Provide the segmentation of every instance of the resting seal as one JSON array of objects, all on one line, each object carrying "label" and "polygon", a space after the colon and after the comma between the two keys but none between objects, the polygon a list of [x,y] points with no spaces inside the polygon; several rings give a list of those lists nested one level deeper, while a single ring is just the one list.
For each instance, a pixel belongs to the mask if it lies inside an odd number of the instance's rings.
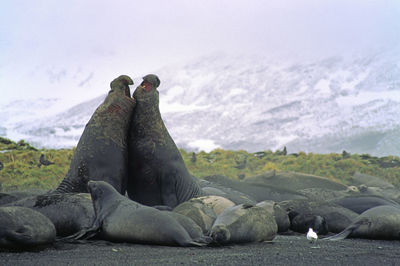
[{"label": "resting seal", "polygon": [[260,207],[252,205],[243,204],[227,208],[217,217],[211,229],[210,235],[214,240],[216,242],[221,244],[255,242],[269,241],[274,238],[277,232],[278,228],[274,218],[268,211]]},{"label": "resting seal", "polygon": [[348,237],[363,238],[373,239],[396,240],[400,240],[400,208],[388,205],[382,205],[370,209],[364,212],[355,219],[354,222],[341,232],[338,234],[324,239],[333,240],[341,240]]},{"label": "resting seal", "polygon": [[56,235],[56,231],[54,226],[50,220],[39,212],[23,207],[18,207],[14,206],[12,207],[0,207],[0,248],[14,249],[35,247],[41,245],[49,244],[55,241]]},{"label": "resting seal", "polygon": [[8,204],[8,206],[19,206],[29,208],[39,212],[47,217],[54,225],[56,230],[57,236],[61,237],[70,235],[90,226],[95,216],[91,198],[89,193],[53,193],[51,194],[47,194],[28,197],[12,203]]},{"label": "resting seal", "polygon": [[181,203],[195,197],[202,196],[203,193],[195,179],[189,173],[178,149],[168,132],[161,117],[159,109],[159,94],[157,90],[160,81],[156,75],[151,74],[143,77],[143,82],[136,89],[133,95],[137,102],[135,109],[132,116],[129,140],[129,175],[127,192],[130,198],[140,203],[151,206],[158,205],[165,205],[172,208]]},{"label": "resting seal", "polygon": [[87,184],[88,180],[102,180],[107,182],[113,186],[119,193],[125,194],[128,174],[127,165],[128,156],[127,141],[127,137],[131,115],[135,106],[135,100],[130,97],[130,91],[129,87],[133,82],[130,77],[123,75],[110,82],[111,89],[104,101],[96,110],[87,124],[82,134],[71,162],[69,171],[66,176],[56,190],[56,192],[87,192]]},{"label": "resting seal", "polygon": [[105,182],[101,181],[88,181],[88,188],[91,194],[96,217],[91,228],[82,231],[75,235],[75,239],[85,238],[89,238],[100,232],[100,237],[106,240],[117,242],[122,242],[141,243],[176,246],[203,246],[207,239],[203,238],[194,240],[179,222],[165,212],[137,203],[118,193],[112,186]]}]

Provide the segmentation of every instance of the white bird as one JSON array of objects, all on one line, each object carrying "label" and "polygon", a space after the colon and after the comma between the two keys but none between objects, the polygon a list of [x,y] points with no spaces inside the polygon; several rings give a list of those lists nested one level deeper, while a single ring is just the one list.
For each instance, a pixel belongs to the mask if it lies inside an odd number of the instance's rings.
[{"label": "white bird", "polygon": [[309,230],[306,236],[309,241],[313,243],[317,241],[318,237],[316,233],[314,232],[312,228],[309,228]]}]

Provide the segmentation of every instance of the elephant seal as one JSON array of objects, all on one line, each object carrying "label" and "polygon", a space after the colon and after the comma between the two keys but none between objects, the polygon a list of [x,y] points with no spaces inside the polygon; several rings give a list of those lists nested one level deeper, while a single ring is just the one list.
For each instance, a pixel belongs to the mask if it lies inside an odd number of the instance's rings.
[{"label": "elephant seal", "polygon": [[111,89],[104,101],[96,110],[87,124],[81,136],[71,162],[69,170],[64,179],[56,189],[55,192],[87,192],[87,182],[90,180],[102,180],[108,182],[121,194],[125,194],[128,175],[127,163],[128,155],[127,139],[129,126],[132,113],[135,106],[135,100],[130,97],[130,91],[129,87],[133,82],[130,77],[123,75],[110,82]]},{"label": "elephant seal", "polygon": [[278,228],[274,218],[267,210],[257,206],[245,204],[234,206],[226,209],[218,216],[213,225],[210,232],[210,235],[216,243],[222,244],[270,241],[274,238],[277,232]]},{"label": "elephant seal", "polygon": [[133,95],[137,102],[135,109],[132,116],[129,133],[129,165],[128,194],[131,199],[140,203],[151,206],[160,205],[165,205],[173,208],[179,204],[192,198],[204,195],[194,177],[190,175],[186,167],[179,151],[163,122],[159,109],[159,95],[157,88],[161,82],[156,75],[150,74],[143,77],[143,82],[136,89]]},{"label": "elephant seal", "polygon": [[314,230],[316,233],[321,234],[327,234],[329,232],[327,224],[325,220],[322,216],[306,213],[300,214],[292,212],[290,214],[290,229],[295,232],[302,233],[306,233],[310,228]]},{"label": "elephant seal", "polygon": [[194,221],[198,225],[201,227],[204,234],[208,234],[214,222],[217,217],[217,215],[211,206],[201,200],[194,198],[180,204],[173,209],[173,212],[176,212],[188,217]]},{"label": "elephant seal", "polygon": [[377,206],[388,205],[399,207],[400,207],[400,205],[396,202],[382,197],[370,195],[361,195],[359,196],[352,196],[340,198],[333,200],[329,201],[331,202],[344,207],[353,211],[359,214],[360,214],[367,210]]},{"label": "elephant seal", "polygon": [[[189,236],[193,239],[204,239],[209,237],[204,236],[202,228],[198,225],[190,218],[186,216],[176,212],[170,211],[162,211],[165,213],[169,215],[179,222],[180,225],[188,232]],[[211,242],[211,238],[207,241]]]},{"label": "elephant seal", "polygon": [[48,192],[47,190],[39,189],[35,189],[31,190],[14,191],[4,192],[0,192],[0,206],[6,205],[28,197],[35,196],[47,193]]},{"label": "elephant seal", "polygon": [[347,186],[324,177],[314,175],[295,172],[287,171],[270,171],[262,174],[247,178],[243,182],[254,184],[264,184],[275,187],[279,187],[291,190],[297,191],[302,189],[311,188],[321,188],[333,190],[346,190]]},{"label": "elephant seal", "polygon": [[[334,233],[339,233],[352,223],[352,222],[358,215],[358,214],[348,209],[333,203],[325,202],[317,202],[309,200],[290,200],[288,201],[283,201],[278,203],[282,208],[286,210],[291,220],[298,215],[303,215],[304,221],[308,220],[311,216],[320,216],[324,218],[328,231]],[[303,229],[308,231],[308,228]]]},{"label": "elephant seal", "polygon": [[124,242],[178,246],[203,246],[208,239],[204,238],[193,240],[181,224],[171,216],[159,210],[135,202],[120,194],[109,184],[103,181],[88,181],[88,190],[90,191],[96,216],[91,227],[75,234],[73,238],[77,239],[93,237],[98,234],[103,239],[115,242]]},{"label": "elephant seal", "polygon": [[70,235],[90,226],[95,216],[92,201],[89,193],[53,193],[51,194],[47,194],[29,197],[8,204],[7,206],[19,206],[29,208],[41,213],[49,219],[55,226],[57,237],[62,237]]},{"label": "elephant seal", "polygon": [[258,203],[254,199],[247,195],[243,193],[228,187],[223,186],[217,183],[208,181],[203,179],[200,179],[199,184],[205,194],[208,195],[220,196],[228,199],[235,203],[236,205],[243,204],[254,204]]},{"label": "elephant seal", "polygon": [[325,238],[323,239],[330,240],[340,240],[344,239],[348,237],[361,238],[375,239],[392,240],[400,240],[400,209],[397,207],[385,205],[383,206],[378,206],[370,209],[364,212],[355,219],[354,222],[341,232],[333,236]]},{"label": "elephant seal", "polygon": [[260,202],[256,204],[256,206],[261,207],[265,209],[274,216],[276,222],[278,227],[278,233],[280,233],[288,231],[290,227],[290,222],[289,217],[287,213],[280,205],[273,201],[268,200]]},{"label": "elephant seal", "polygon": [[55,241],[56,235],[56,231],[54,226],[50,220],[39,212],[23,207],[11,206],[13,207],[0,207],[0,248],[9,249],[19,249],[30,248],[42,245],[50,244]]},{"label": "elephant seal", "polygon": [[236,205],[235,203],[228,199],[220,196],[209,195],[211,196],[204,196],[196,198],[191,199],[190,201],[197,201],[201,202],[207,206],[211,207],[216,214],[219,215],[222,211],[228,207],[231,207]]},{"label": "elephant seal", "polygon": [[222,175],[213,175],[211,176],[204,177],[204,179],[210,182],[217,183],[223,186],[233,189],[251,197],[257,202],[267,200],[280,201],[294,199],[307,199],[304,195],[295,191],[280,187],[276,187],[265,184],[255,184],[239,181],[234,180],[229,178]]}]

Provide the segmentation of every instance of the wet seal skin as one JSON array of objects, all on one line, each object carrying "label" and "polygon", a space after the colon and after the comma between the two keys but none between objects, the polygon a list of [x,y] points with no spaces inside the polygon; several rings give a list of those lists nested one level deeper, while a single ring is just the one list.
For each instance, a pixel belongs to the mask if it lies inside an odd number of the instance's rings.
[{"label": "wet seal skin", "polygon": [[176,145],[167,130],[161,116],[159,108],[159,93],[156,88],[161,84],[159,79],[156,75],[150,74],[143,77],[143,81],[136,89],[133,95],[137,102],[132,118],[129,137],[129,175],[127,192],[130,198],[140,203],[151,206],[160,205],[168,206],[172,208],[179,204],[192,198],[204,195],[194,177],[190,175],[187,169]]},{"label": "wet seal skin", "polygon": [[135,100],[130,97],[130,92],[129,85],[134,84],[130,76],[122,75],[112,81],[110,85],[111,89],[104,101],[96,110],[87,124],[82,134],[71,162],[69,171],[55,192],[87,192],[87,182],[90,180],[102,180],[108,182],[120,193],[125,195],[128,173],[127,165],[128,161],[128,146],[127,144],[128,132],[132,114],[136,104]]}]

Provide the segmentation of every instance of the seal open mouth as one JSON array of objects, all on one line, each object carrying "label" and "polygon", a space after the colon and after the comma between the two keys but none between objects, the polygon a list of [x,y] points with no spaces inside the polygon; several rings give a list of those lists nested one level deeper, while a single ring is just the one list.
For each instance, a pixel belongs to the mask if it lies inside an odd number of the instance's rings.
[{"label": "seal open mouth", "polygon": [[149,81],[145,80],[141,83],[141,87],[145,89],[144,90],[148,92],[151,91],[153,86],[152,85]]}]

